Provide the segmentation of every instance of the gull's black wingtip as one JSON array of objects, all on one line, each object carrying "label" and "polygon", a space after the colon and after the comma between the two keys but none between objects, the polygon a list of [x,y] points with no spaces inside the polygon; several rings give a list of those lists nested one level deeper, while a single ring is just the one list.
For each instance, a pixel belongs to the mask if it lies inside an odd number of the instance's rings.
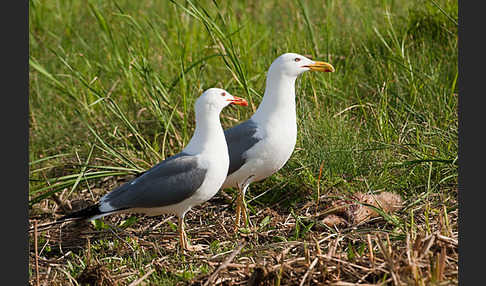
[{"label": "gull's black wingtip", "polygon": [[102,214],[102,213],[99,208],[99,204],[96,204],[80,210],[64,216],[56,220],[58,221],[62,221],[70,219],[79,220],[85,219],[87,220],[95,216]]}]

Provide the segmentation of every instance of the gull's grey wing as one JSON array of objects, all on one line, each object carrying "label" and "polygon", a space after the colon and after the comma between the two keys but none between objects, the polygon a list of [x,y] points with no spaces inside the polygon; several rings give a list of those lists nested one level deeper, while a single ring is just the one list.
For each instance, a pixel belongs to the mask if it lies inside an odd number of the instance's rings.
[{"label": "gull's grey wing", "polygon": [[228,147],[230,162],[228,173],[228,176],[237,170],[245,163],[247,158],[245,153],[257,143],[262,139],[258,137],[257,138],[256,134],[258,127],[256,123],[250,119],[240,124],[230,128],[224,131]]},{"label": "gull's grey wing", "polygon": [[141,175],[135,178],[102,197],[100,201],[100,211],[107,212],[130,208],[144,208],[159,207],[178,203],[190,197],[203,183],[207,170],[203,168],[198,167],[197,157],[183,153],[180,153],[167,159],[156,165]]}]

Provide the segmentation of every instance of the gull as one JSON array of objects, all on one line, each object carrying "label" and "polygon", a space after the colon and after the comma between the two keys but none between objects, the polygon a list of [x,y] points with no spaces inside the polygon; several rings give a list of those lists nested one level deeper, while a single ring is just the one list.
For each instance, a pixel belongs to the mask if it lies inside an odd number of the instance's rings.
[{"label": "gull", "polygon": [[219,116],[223,108],[230,104],[248,106],[247,100],[232,95],[223,89],[215,88],[209,88],[196,101],[195,105],[196,125],[193,137],[181,152],[166,159],[140,175],[106,194],[95,204],[86,208],[68,215],[59,220],[78,219],[93,220],[109,215],[123,213],[140,213],[149,216],[155,216],[163,214],[175,214],[178,218],[178,232],[181,248],[185,250],[195,250],[188,243],[184,227],[184,215],[193,207],[209,200],[215,195],[222,185],[226,177],[229,166],[229,159],[227,146]]},{"label": "gull", "polygon": [[334,72],[334,67],[329,63],[311,60],[301,55],[293,53],[285,53],[273,61],[267,73],[266,86],[263,98],[255,113],[247,120],[224,131],[229,150],[230,164],[227,177],[222,188],[236,187],[238,191],[236,202],[235,230],[239,228],[241,214],[246,225],[248,223],[246,203],[244,198],[249,185],[254,182],[260,181],[270,176],[282,168],[291,156],[295,146],[297,134],[295,94],[295,82],[298,76],[307,71]]}]

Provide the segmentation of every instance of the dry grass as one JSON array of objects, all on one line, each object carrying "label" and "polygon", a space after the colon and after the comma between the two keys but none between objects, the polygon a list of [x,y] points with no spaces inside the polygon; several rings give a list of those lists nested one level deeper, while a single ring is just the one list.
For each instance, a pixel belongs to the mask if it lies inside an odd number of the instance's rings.
[{"label": "dry grass", "polygon": [[[440,196],[430,196],[428,203],[420,206],[428,210],[414,209],[409,202],[403,202],[403,208],[391,210],[385,218],[372,209],[366,219],[353,220],[352,210],[360,214],[369,195],[360,194],[342,199],[334,189],[334,196],[330,193],[320,196],[318,208],[312,200],[291,210],[278,206],[260,208],[256,214],[251,215],[252,227],[237,234],[233,234],[233,211],[230,197],[222,192],[208,202],[190,212],[186,217],[187,231],[192,243],[202,247],[198,252],[182,253],[178,248],[177,234],[171,223],[175,223],[175,216],[148,218],[139,215],[137,223],[125,228],[112,227],[98,229],[89,223],[64,223],[60,225],[49,225],[56,212],[62,213],[61,204],[45,204],[42,212],[31,216],[31,226],[37,221],[37,230],[30,233],[33,245],[30,258],[39,274],[31,275],[31,285],[51,285],[133,285],[148,285],[159,284],[161,277],[177,285],[442,285],[457,284],[458,275],[457,210],[447,213],[445,204],[440,204]],[[119,215],[105,218],[105,222],[118,227],[129,215]],[[329,227],[329,217],[339,217],[342,223]],[[73,265],[79,265],[80,269],[76,272]],[[393,218],[403,223],[393,224]],[[428,215],[413,215],[413,221],[411,213],[419,213]],[[102,194],[95,191],[93,195],[97,197]],[[377,194],[375,198],[388,195]],[[74,278],[70,273],[79,273]],[[188,268],[191,274],[186,277]],[[446,203],[454,205],[453,200]]]}]

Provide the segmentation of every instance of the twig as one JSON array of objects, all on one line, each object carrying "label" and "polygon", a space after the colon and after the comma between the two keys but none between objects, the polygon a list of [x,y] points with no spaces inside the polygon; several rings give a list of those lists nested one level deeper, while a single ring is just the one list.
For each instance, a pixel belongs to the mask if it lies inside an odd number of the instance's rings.
[{"label": "twig", "polygon": [[[421,259],[426,255],[433,244],[435,240],[435,236],[434,235],[430,235],[428,241],[428,243],[424,246],[420,252],[421,253],[418,259],[420,260]],[[425,239],[424,240],[425,242]]]},{"label": "twig", "polygon": [[391,275],[393,279],[394,285],[400,285],[399,282],[398,278],[395,272],[395,265],[391,256],[393,254],[392,253],[387,251],[390,249],[385,248],[385,247],[382,242],[380,237],[377,233],[376,238],[376,240],[379,247],[386,261]]},{"label": "twig", "polygon": [[442,235],[438,233],[436,235],[438,240],[440,240],[448,243],[453,245],[454,246],[458,246],[458,241],[452,238],[445,236]]},{"label": "twig", "polygon": [[304,275],[299,285],[300,286],[304,285],[304,283],[307,277],[310,273],[319,260],[317,257],[312,261],[312,262],[309,267],[307,271]]},{"label": "twig", "polygon": [[269,272],[273,272],[280,268],[284,266],[289,266],[294,263],[299,262],[305,261],[307,259],[304,257],[299,257],[291,259],[290,259],[279,264],[273,265],[268,267],[269,271]]},{"label": "twig", "polygon": [[44,281],[43,286],[47,286],[49,282],[49,279],[48,279],[51,272],[52,267],[50,266],[48,266],[48,270],[47,268],[45,283]]},{"label": "twig", "polygon": [[[248,269],[257,267],[258,265],[254,263],[249,264],[235,263],[228,263],[227,267],[234,268],[248,268]],[[221,265],[220,264],[219,262],[214,262],[208,261],[207,264],[211,266]]]},{"label": "twig", "polygon": [[[333,257],[329,257],[329,255],[316,255],[320,258],[322,258],[326,260],[331,260],[336,262],[339,263],[364,270],[369,272],[374,270],[374,269],[363,266],[353,263],[337,258]],[[388,272],[388,271],[379,267],[376,269],[384,272]]]},{"label": "twig", "polygon": [[91,263],[91,250],[90,239],[88,238],[86,238],[87,242],[87,263],[85,263],[89,266]]},{"label": "twig", "polygon": [[58,270],[64,273],[72,283],[73,284],[77,286],[79,286],[79,284],[73,276],[67,271],[60,267],[58,267]]},{"label": "twig", "polygon": [[373,248],[371,240],[371,238],[370,234],[367,234],[367,239],[369,251],[369,257],[370,255],[369,259],[372,265],[373,267],[374,265],[374,257]]},{"label": "twig", "polygon": [[208,279],[203,285],[204,286],[210,285],[217,276],[220,271],[226,268],[247,243],[246,240],[241,240],[243,241],[240,241],[238,246],[218,268],[212,273]]},{"label": "twig", "polygon": [[160,226],[161,225],[162,225],[173,218],[175,216],[171,216],[169,217],[164,220],[163,220],[155,225],[155,226],[152,227],[152,230],[154,230]]},{"label": "twig", "polygon": [[[276,242],[269,244],[256,247],[252,248],[253,249],[246,250],[242,253],[245,255],[251,253],[257,252],[261,252],[269,249],[273,249],[279,246],[284,247],[289,247],[293,248],[300,245],[303,245],[304,243],[300,241],[288,241],[284,242]],[[218,254],[214,256],[210,259],[214,259],[217,256],[221,256]]]},{"label": "twig", "polygon": [[[47,226],[48,227],[59,224],[66,222],[73,221],[79,221],[79,219],[77,218],[70,218],[68,219],[57,221],[41,224],[38,225],[38,227],[47,227],[41,230],[45,230],[48,229]],[[34,231],[34,228],[31,228],[27,231],[32,232]]]},{"label": "twig", "polygon": [[40,286],[39,268],[38,257],[38,240],[37,223],[38,223],[36,219],[34,222],[34,240],[35,256],[35,260],[36,278],[36,285],[39,286]]},{"label": "twig", "polygon": [[155,271],[156,270],[152,268],[152,269],[145,274],[141,277],[135,281],[128,285],[131,286],[135,286],[139,284]]},{"label": "twig", "polygon": [[[326,271],[324,263],[320,260],[318,262],[320,270],[321,268],[321,273],[323,281],[327,280],[326,279],[327,271]],[[316,249],[317,255],[322,255],[322,252],[320,247],[319,242],[316,237],[313,237],[314,241],[316,245]]]}]

